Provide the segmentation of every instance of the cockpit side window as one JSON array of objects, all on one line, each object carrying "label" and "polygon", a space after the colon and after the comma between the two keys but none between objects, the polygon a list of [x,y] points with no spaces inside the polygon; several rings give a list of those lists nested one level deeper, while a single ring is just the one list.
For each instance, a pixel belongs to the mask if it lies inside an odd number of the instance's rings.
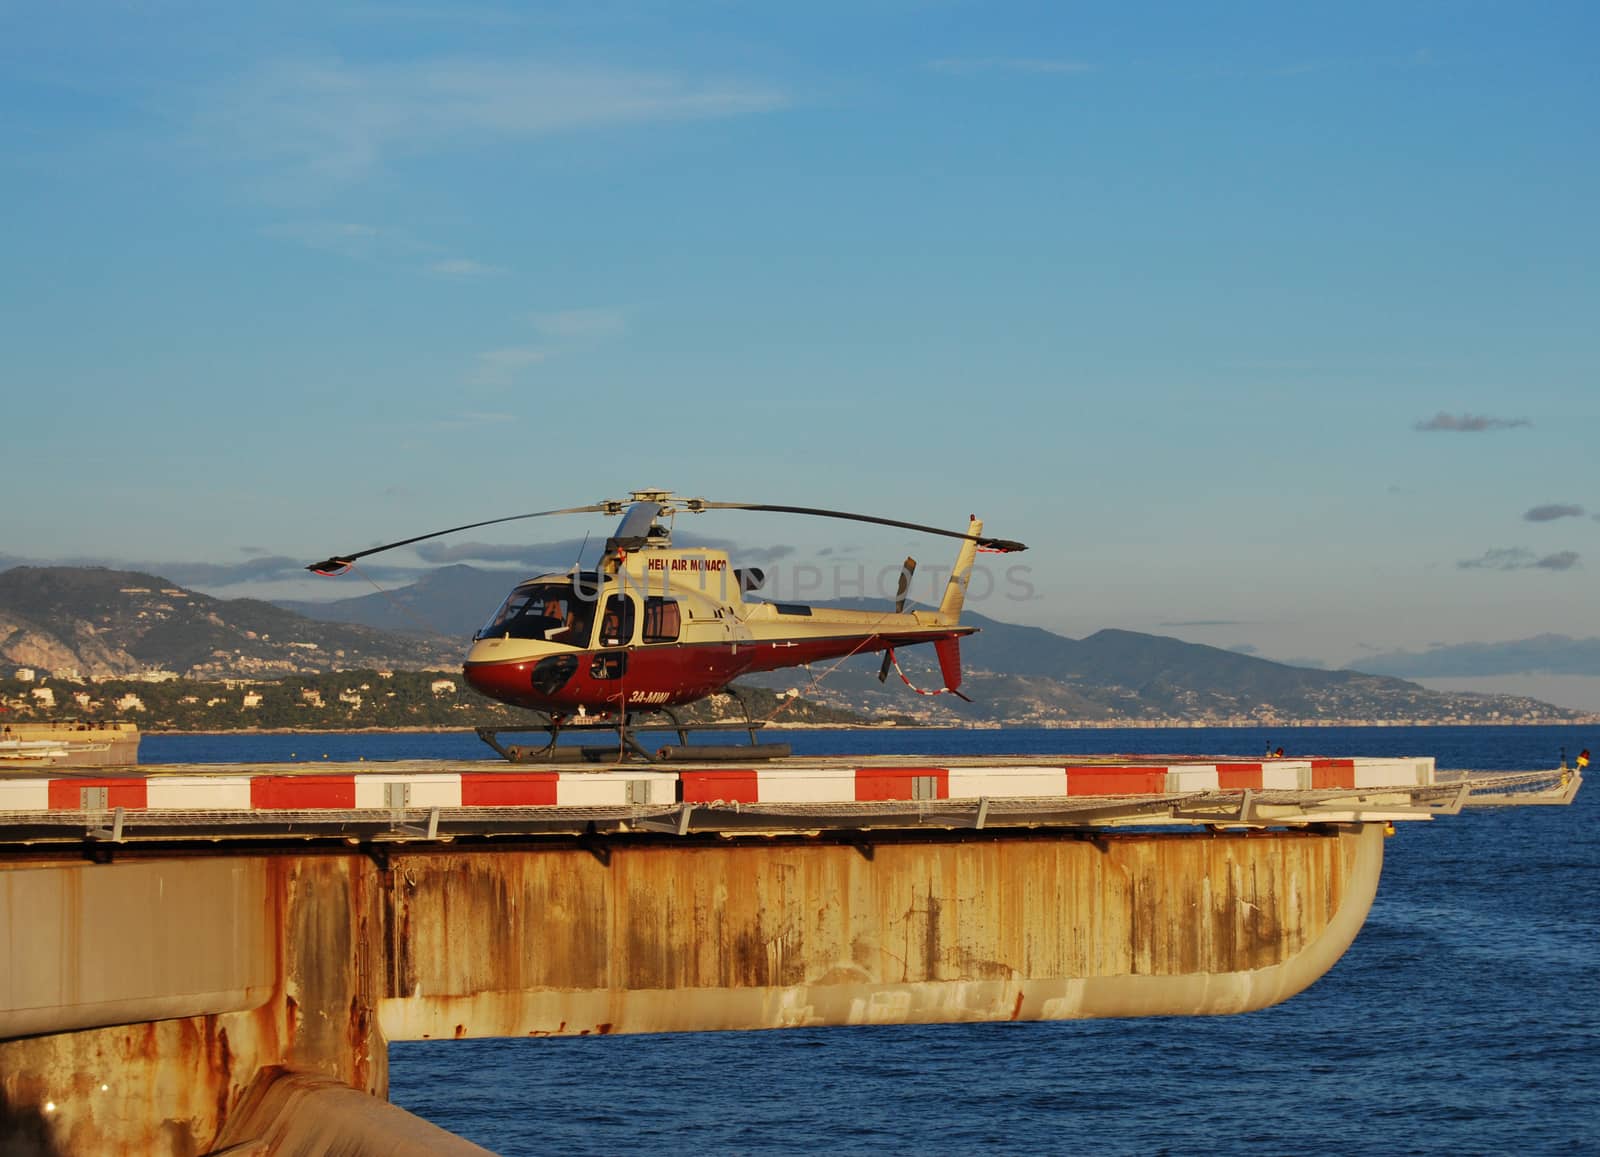
[{"label": "cockpit side window", "polygon": [[578,647],[587,646],[592,630],[596,604],[579,596],[568,583],[542,583],[520,587],[513,591],[494,618],[478,633],[477,638],[511,638],[544,640]]}]

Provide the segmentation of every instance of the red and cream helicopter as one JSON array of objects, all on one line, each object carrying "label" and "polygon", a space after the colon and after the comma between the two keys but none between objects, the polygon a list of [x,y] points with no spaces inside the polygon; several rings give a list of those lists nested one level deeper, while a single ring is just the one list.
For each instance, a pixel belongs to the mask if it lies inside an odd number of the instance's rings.
[{"label": "red and cream helicopter", "polygon": [[[983,523],[974,516],[964,532],[845,512],[803,507],[684,499],[662,490],[640,490],[621,500],[499,518],[452,528],[325,559],[306,568],[321,575],[342,574],[363,557],[460,531],[521,519],[590,512],[622,517],[595,570],[542,575],[519,583],[475,638],[464,662],[464,678],[486,696],[544,716],[534,728],[554,736],[573,719],[614,716],[625,743],[645,754],[628,736],[630,716],[670,709],[725,690],[739,676],[876,651],[887,652],[878,678],[885,679],[896,647],[933,643],[946,689],[960,695],[959,638],[976,630],[958,622],[978,549],[1008,552],[1026,549],[1020,542],[983,536]],[[713,510],[741,510],[803,514],[878,524],[960,539],[961,546],[937,610],[904,610],[905,597],[916,561],[906,559],[894,611],[876,612],[744,599],[765,582],[759,568],[732,569],[726,552],[702,547],[674,548],[670,537],[674,516]],[[483,737],[506,755],[491,734]]]}]

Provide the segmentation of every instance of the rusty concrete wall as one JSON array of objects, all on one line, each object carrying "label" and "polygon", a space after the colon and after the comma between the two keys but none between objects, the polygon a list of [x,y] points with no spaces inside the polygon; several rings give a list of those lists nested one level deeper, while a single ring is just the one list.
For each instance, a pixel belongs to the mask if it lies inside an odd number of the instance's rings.
[{"label": "rusty concrete wall", "polygon": [[[0,1041],[0,1152],[8,1155],[195,1155],[210,1151],[225,1120],[263,1069],[280,1065],[381,1095],[387,1092],[386,1049],[376,1030],[372,993],[380,965],[378,874],[365,856],[345,855],[215,856],[106,864],[31,862],[28,873],[55,873],[60,894],[118,890],[118,880],[128,881],[125,897],[139,897],[146,880],[227,878],[242,872],[253,909],[219,912],[211,897],[183,890],[190,904],[144,906],[120,925],[119,939],[101,943],[92,928],[80,928],[67,942],[94,942],[97,959],[85,972],[116,992],[119,969],[140,977],[148,1006],[124,1005],[122,1024]],[[187,992],[186,977],[197,975],[208,992],[216,975],[203,964],[217,957],[235,960],[242,986],[253,992],[264,970],[267,988],[262,998],[243,1001],[236,1011],[202,1012],[205,992]],[[29,958],[51,947],[29,936],[29,928],[51,922],[42,908],[12,909],[0,945],[0,993],[7,991],[2,974],[39,966]],[[267,932],[258,957],[238,953],[230,931],[240,921],[260,921]],[[176,971],[149,982],[151,961],[173,962]],[[28,1011],[0,1006],[0,1020]],[[90,1000],[97,1016],[105,1014],[104,1002]]]},{"label": "rusty concrete wall", "polygon": [[611,843],[604,858],[580,848],[523,854],[409,854],[393,859],[391,949],[380,1023],[388,1039],[741,1029],[809,1025],[1240,1012],[1285,999],[1323,974],[1354,939],[1374,895],[1382,859],[1382,834],[1374,828],[1324,832],[1076,837],[1016,835],[877,842],[869,849],[820,841]]},{"label": "rusty concrete wall", "polygon": [[[0,1153],[17,1154],[205,1154],[225,1139],[271,1154],[264,1130],[287,1139],[282,1117],[306,1098],[251,1099],[264,1073],[317,1076],[380,1097],[387,1088],[385,1039],[757,1028],[802,1025],[1237,1012],[1282,1000],[1319,977],[1348,946],[1363,922],[1382,866],[1382,833],[1374,826],[1319,832],[1079,835],[933,832],[856,846],[819,839],[621,837],[583,845],[390,850],[387,867],[356,850],[288,850],[253,856],[136,857],[112,865],[30,863],[65,875],[37,895],[72,895],[95,872],[128,874],[132,896],[169,870],[241,872],[257,882],[269,933],[260,957],[234,956],[240,974],[222,988],[247,1007],[171,1015],[173,999],[213,1000],[217,971],[186,971],[228,927],[209,900],[147,906],[114,943],[97,942],[85,927],[59,941],[110,955],[78,974],[114,991],[119,958],[152,1006],[93,1014],[167,1018],[74,1030],[69,1010],[56,1031],[0,1041]],[[0,942],[0,993],[45,991],[25,936],[33,911],[12,905]],[[154,984],[146,960],[174,960],[180,980]],[[0,1016],[34,1016],[41,1003],[0,1009]],[[263,968],[271,977],[266,998],[256,1002]],[[66,1008],[71,994],[63,988],[49,998]]]}]

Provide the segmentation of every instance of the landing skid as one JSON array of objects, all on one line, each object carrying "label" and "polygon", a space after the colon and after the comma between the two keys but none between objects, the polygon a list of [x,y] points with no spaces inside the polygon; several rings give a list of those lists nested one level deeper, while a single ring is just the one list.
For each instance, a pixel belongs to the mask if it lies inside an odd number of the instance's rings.
[{"label": "landing skid", "polygon": [[[627,713],[619,720],[572,722],[569,717],[534,711],[534,721],[519,727],[476,727],[477,736],[509,762],[522,764],[555,762],[577,758],[590,762],[624,762],[632,760],[654,763],[677,761],[743,761],[781,758],[792,754],[788,743],[761,743],[756,734],[762,725],[753,720],[744,697],[730,691],[745,710],[746,722],[688,723],[667,707]],[[689,731],[747,732],[749,744],[711,745],[689,744]],[[614,744],[557,746],[563,732],[601,732],[617,737]],[[679,743],[650,750],[640,741],[639,732],[674,731]],[[499,740],[502,734],[544,733],[547,741],[542,745],[505,744]],[[653,718],[659,715],[667,716],[664,721]]]}]

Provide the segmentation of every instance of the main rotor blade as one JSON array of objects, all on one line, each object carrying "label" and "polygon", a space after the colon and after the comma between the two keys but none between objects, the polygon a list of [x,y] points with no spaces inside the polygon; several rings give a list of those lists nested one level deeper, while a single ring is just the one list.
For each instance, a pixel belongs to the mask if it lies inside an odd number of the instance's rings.
[{"label": "main rotor blade", "polygon": [[609,504],[593,504],[584,506],[528,513],[481,521],[425,534],[347,554],[332,556],[325,560],[306,566],[307,570],[324,575],[336,573],[360,558],[399,547],[471,529],[510,521],[555,515],[605,512],[610,508]]},{"label": "main rotor blade", "polygon": [[695,499],[684,502],[684,507],[692,511],[721,509],[802,514],[896,527],[947,537],[975,541],[979,546],[1003,552],[1013,552],[1027,550],[1025,544],[1012,540],[967,534],[909,522],[834,510],[783,505],[708,501]]}]

